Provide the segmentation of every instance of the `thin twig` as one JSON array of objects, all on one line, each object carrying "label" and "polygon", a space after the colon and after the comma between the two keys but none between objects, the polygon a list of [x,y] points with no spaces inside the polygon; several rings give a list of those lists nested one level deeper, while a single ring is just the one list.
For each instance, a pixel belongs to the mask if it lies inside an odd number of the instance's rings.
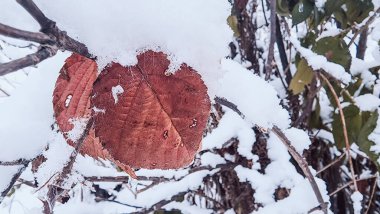
[{"label": "thin twig", "polygon": [[188,192],[189,191],[183,191],[185,192],[180,192],[175,195],[174,195],[168,200],[162,200],[156,203],[149,208],[148,209],[144,209],[140,211],[131,213],[132,214],[145,214],[150,213],[156,210],[160,209],[164,206],[172,202],[172,201],[176,201],[176,200],[184,197]]},{"label": "thin twig", "polygon": [[22,58],[11,61],[6,63],[0,64],[0,76],[2,76],[11,73],[20,69],[34,65],[35,65],[46,59],[55,55],[57,51],[57,48],[50,46],[45,46],[47,47],[42,47],[35,53],[26,56]]},{"label": "thin twig", "polygon": [[378,178],[378,174],[377,172],[376,177],[374,180],[374,183],[373,183],[371,195],[368,203],[367,209],[365,213],[366,214],[368,214],[370,210],[372,203],[374,195],[376,191]]},{"label": "thin twig", "polygon": [[32,0],[16,0],[40,25],[41,29],[39,33],[36,33],[20,30],[0,23],[0,34],[11,37],[21,39],[32,41],[39,43],[42,45],[38,51],[25,57],[6,63],[0,64],[0,76],[8,74],[29,66],[37,64],[46,59],[55,55],[58,50],[74,52],[89,58],[93,58],[85,45],[68,36],[66,32],[61,30],[57,27],[55,22],[47,18]]},{"label": "thin twig", "polygon": [[380,7],[379,7],[370,18],[368,18],[367,22],[362,26],[361,27],[359,30],[357,30],[352,38],[349,43],[348,46],[349,47],[353,44],[358,35],[360,35],[362,31],[363,31],[368,28],[370,24],[372,24],[375,20],[376,17],[379,12],[380,14]]},{"label": "thin twig", "polygon": [[12,166],[23,165],[27,164],[32,160],[20,159],[19,160],[11,161],[0,161],[0,165],[3,166]]},{"label": "thin twig", "polygon": [[[296,161],[309,181],[318,201],[320,206],[321,206],[324,213],[327,213],[327,206],[323,199],[322,195],[316,182],[313,175],[310,170],[306,161],[296,150],[291,144],[289,140],[281,130],[281,129],[274,125],[272,129],[271,129],[273,132],[281,141],[287,148],[289,152]],[[233,110],[243,118],[244,118],[242,114],[238,109],[236,105],[223,98],[216,97],[219,99],[215,99],[216,102],[227,107],[232,106],[231,110]],[[223,100],[223,102],[217,102],[221,100]],[[266,130],[262,128],[261,128],[261,130]]]},{"label": "thin twig", "polygon": [[350,152],[350,145],[348,137],[347,128],[344,114],[343,109],[341,105],[338,97],[333,87],[328,79],[320,72],[317,74],[325,81],[328,86],[336,102],[339,112],[342,124],[344,138],[346,149],[347,157],[349,162],[352,180],[353,180],[355,191],[358,191],[358,188],[355,176],[355,174],[352,159]]},{"label": "thin twig", "polygon": [[276,126],[273,126],[272,130],[275,135],[280,139],[287,148],[289,152],[295,160],[302,170],[305,175],[309,181],[314,192],[317,198],[318,202],[321,207],[323,212],[327,214],[327,205],[324,201],[321,193],[312,173],[311,172],[308,165],[306,161],[296,150],[291,144],[289,140],[281,130],[281,129]]},{"label": "thin twig", "polygon": [[7,197],[7,195],[14,185],[17,180],[21,175],[28,165],[28,164],[29,163],[25,164],[21,167],[18,170],[16,174],[14,174],[10,182],[6,188],[1,192],[0,197],[0,205],[3,200],[6,195]]},{"label": "thin twig", "polygon": [[267,80],[270,78],[272,71],[272,66],[274,59],[274,44],[276,41],[276,17],[277,19],[276,10],[276,0],[271,0],[270,3],[270,40],[268,50],[268,55],[266,64],[265,69],[266,74],[265,76],[265,80]]},{"label": "thin twig", "polygon": [[333,165],[339,162],[346,154],[347,153],[344,153],[341,155],[336,159],[324,167],[318,171],[317,170],[316,175],[320,174],[321,173]]},{"label": "thin twig", "polygon": [[[352,179],[351,181],[340,187],[331,193],[330,192],[329,197],[331,197],[347,187],[353,184],[354,182]],[[377,176],[371,176],[369,177],[355,180],[357,181],[361,181],[370,179],[375,178],[377,178]]]},{"label": "thin twig", "polygon": [[49,36],[43,33],[37,32],[31,32],[18,29],[14,28],[10,26],[6,25],[0,23],[0,34],[8,37],[25,40],[35,42],[42,44],[52,44],[55,42]]},{"label": "thin twig", "polygon": [[61,188],[61,187],[71,173],[73,166],[81,148],[88,134],[92,127],[94,122],[94,118],[90,118],[83,132],[78,140],[77,139],[76,145],[74,150],[71,154],[67,163],[63,168],[62,170],[53,182],[49,187],[47,195],[48,199],[49,209],[51,213],[53,212],[55,203],[58,197],[61,193],[65,191],[65,190]]}]

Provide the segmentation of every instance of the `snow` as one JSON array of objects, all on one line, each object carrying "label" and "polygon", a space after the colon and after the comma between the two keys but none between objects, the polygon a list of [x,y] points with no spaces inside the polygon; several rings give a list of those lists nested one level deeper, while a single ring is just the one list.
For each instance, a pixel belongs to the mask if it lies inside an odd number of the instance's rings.
[{"label": "snow", "polygon": [[341,65],[327,61],[326,57],[317,54],[312,51],[312,50],[302,47],[299,40],[295,39],[297,38],[290,37],[289,40],[293,45],[303,58],[305,58],[310,66],[315,70],[323,69],[337,79],[341,81],[346,84],[350,83],[352,81],[351,76],[351,75],[347,73]]},{"label": "snow", "polygon": [[289,125],[289,117],[288,112],[279,105],[280,101],[275,90],[271,85],[236,62],[228,59],[222,60],[222,67],[226,72],[222,79],[220,81],[220,89],[217,93],[217,96],[225,98],[236,105],[246,118],[247,121],[253,125],[257,125],[264,128],[271,128],[274,124],[282,128],[287,128]]},{"label": "snow", "polygon": [[[282,213],[287,213],[291,214],[296,213],[307,213],[312,208],[318,206],[318,202],[311,188],[309,181],[301,175],[297,173],[295,167],[289,162],[290,156],[286,148],[276,136],[272,133],[271,133],[267,143],[268,155],[272,162],[265,168],[265,174],[262,174],[256,171],[245,168],[241,166],[237,166],[235,169],[242,183],[243,181],[249,181],[255,190],[254,196],[257,203],[260,203],[264,206],[257,211],[261,214]],[[274,195],[274,191],[279,187],[283,187],[291,190],[288,197],[276,202],[273,197]],[[318,178],[315,178],[323,197],[325,201],[328,201],[328,194],[324,182]]]},{"label": "snow", "polygon": [[192,214],[196,213],[199,214],[209,214],[214,213],[213,210],[210,210],[202,208],[192,205],[188,204],[190,203],[186,201],[182,202],[172,202],[165,206],[164,207],[168,210],[172,210],[174,209],[181,210],[181,213],[186,214]]},{"label": "snow", "polygon": [[125,65],[133,65],[137,63],[137,55],[147,49],[159,50],[168,54],[172,63],[169,70],[174,71],[184,62],[199,72],[208,86],[211,98],[216,89],[215,79],[219,78],[220,60],[229,54],[228,44],[233,38],[233,34],[226,21],[232,8],[228,1],[214,0],[121,0],[78,0],[40,0],[35,2],[47,16],[58,23],[59,27],[64,30],[71,36],[86,44],[92,54],[98,57],[97,61],[100,69],[112,61]]},{"label": "snow", "polygon": [[360,214],[362,209],[362,205],[361,204],[363,199],[363,195],[358,191],[355,191],[351,196],[351,198],[353,202],[354,213],[356,214]]},{"label": "snow", "polygon": [[307,150],[311,144],[310,138],[309,137],[305,131],[295,128],[291,128],[284,131],[284,132],[286,136],[290,141],[292,145],[296,150],[298,153],[302,155],[304,150]]},{"label": "snow", "polygon": [[69,55],[60,53],[53,59],[48,59],[40,64],[38,70],[30,73],[24,84],[19,86],[12,94],[12,99],[8,99],[0,105],[0,144],[2,148],[0,152],[0,161],[13,161],[21,158],[30,159],[38,155],[46,146],[49,140],[53,138],[53,133],[50,125],[54,124],[52,101],[52,96],[56,79],[58,76],[59,71],[62,66],[64,58]]},{"label": "snow", "polygon": [[[13,178],[14,174],[15,174],[23,167],[21,166],[0,166],[0,193],[6,189],[9,185],[10,182],[9,181]],[[2,199],[0,195],[0,201],[2,201],[3,197]]]},{"label": "snow", "polygon": [[315,5],[318,9],[319,10],[323,12],[324,11],[324,7],[326,2],[326,0],[316,0],[315,3]]},{"label": "snow", "polygon": [[76,142],[79,140],[83,133],[87,124],[89,119],[87,118],[71,118],[70,120],[69,118],[69,123],[73,124],[74,127],[68,133],[67,131],[68,137],[68,138],[74,142]]},{"label": "snow", "polygon": [[365,94],[354,98],[356,104],[361,110],[362,111],[375,111],[380,105],[380,101],[379,97],[375,96],[371,94]]},{"label": "snow", "polygon": [[112,95],[114,99],[116,105],[118,102],[118,96],[122,94],[123,92],[124,94],[124,90],[121,85],[117,85],[117,86],[112,87]]}]

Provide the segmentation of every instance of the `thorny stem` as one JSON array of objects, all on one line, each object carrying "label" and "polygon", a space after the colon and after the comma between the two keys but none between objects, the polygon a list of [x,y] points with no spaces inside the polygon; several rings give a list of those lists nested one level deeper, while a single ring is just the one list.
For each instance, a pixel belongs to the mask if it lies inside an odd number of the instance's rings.
[{"label": "thorny stem", "polygon": [[344,114],[343,109],[340,103],[339,98],[336,93],[333,87],[328,79],[323,74],[319,72],[318,74],[328,86],[336,102],[339,112],[342,124],[344,138],[346,149],[347,156],[349,161],[351,175],[354,185],[355,191],[358,191],[358,188],[355,175],[352,158],[350,152],[350,145],[348,137],[347,128]]}]

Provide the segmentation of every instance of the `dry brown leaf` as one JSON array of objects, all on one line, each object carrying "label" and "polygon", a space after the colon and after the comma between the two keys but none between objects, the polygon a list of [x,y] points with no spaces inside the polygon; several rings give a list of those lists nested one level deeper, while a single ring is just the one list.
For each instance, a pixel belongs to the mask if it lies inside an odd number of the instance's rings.
[{"label": "dry brown leaf", "polygon": [[200,146],[202,135],[208,119],[210,108],[210,101],[207,93],[207,89],[198,73],[191,68],[184,64],[172,75],[164,75],[170,63],[165,54],[149,51],[138,56],[138,62],[137,66],[124,67],[119,64],[114,63],[102,72],[95,83],[91,101],[95,120],[95,134],[100,140],[103,146],[115,160],[135,168],[158,168],[162,169],[179,168],[189,164],[193,159]]},{"label": "dry brown leaf", "polygon": [[[57,80],[53,96],[53,105],[57,124],[67,140],[68,143],[73,146],[72,140],[68,139],[68,132],[72,130],[74,126],[71,121],[73,120],[82,118],[87,119],[91,117],[90,100],[90,96],[93,84],[97,77],[97,66],[96,62],[78,54],[72,54],[66,61]],[[92,129],[86,139],[82,146],[81,153],[86,154],[95,158],[105,158],[106,154],[103,150],[99,141],[95,136],[94,130]]]}]

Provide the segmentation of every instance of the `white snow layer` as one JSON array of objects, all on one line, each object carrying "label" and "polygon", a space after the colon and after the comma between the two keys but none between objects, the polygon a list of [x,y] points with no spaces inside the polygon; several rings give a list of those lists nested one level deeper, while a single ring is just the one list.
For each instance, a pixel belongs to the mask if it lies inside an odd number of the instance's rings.
[{"label": "white snow layer", "polygon": [[270,128],[274,125],[276,125],[283,129],[287,128],[289,125],[289,116],[287,111],[280,106],[280,100],[274,88],[268,83],[261,78],[245,68],[238,63],[228,59],[222,60],[222,67],[226,72],[220,82],[220,89],[217,93],[218,96],[225,98],[236,105],[240,111],[244,114],[246,120],[253,125],[257,125],[264,128]]},{"label": "white snow layer", "polygon": [[354,98],[356,105],[363,111],[373,111],[377,109],[380,105],[380,99],[377,97],[371,94],[365,94]]},{"label": "white snow layer", "polygon": [[362,204],[363,196],[359,191],[355,191],[351,196],[351,198],[353,202],[354,213],[356,214],[360,214],[362,209]]},{"label": "white snow layer", "polygon": [[342,81],[342,82],[346,84],[352,82],[351,75],[347,73],[341,65],[331,62],[327,61],[326,57],[317,54],[312,51],[312,50],[302,47],[299,40],[295,38],[291,37],[290,36],[289,40],[300,54],[302,57],[306,59],[308,63],[314,70],[323,69],[337,79]]},{"label": "white snow layer", "polygon": [[225,19],[230,15],[231,5],[227,0],[109,0],[57,0],[53,1],[47,0],[40,0],[35,2],[46,15],[56,22],[60,28],[66,31],[71,36],[86,44],[92,54],[97,55],[100,68],[105,66],[112,61],[118,62],[123,65],[132,65],[137,63],[136,55],[147,49],[160,50],[168,54],[172,63],[169,69],[174,72],[182,63],[186,63],[200,73],[208,86],[211,95],[213,95],[215,79],[219,77],[220,60],[229,54],[229,43],[234,36]]},{"label": "white snow layer", "polygon": [[52,98],[55,82],[58,76],[59,71],[67,54],[59,54],[53,59],[49,59],[41,63],[36,71],[30,73],[28,78],[25,83],[17,88],[12,95],[12,99],[8,99],[0,105],[0,145],[2,149],[0,151],[0,161],[11,161],[23,158],[28,159],[33,158],[41,152],[47,144],[53,133],[51,126],[54,122],[53,113]]}]

